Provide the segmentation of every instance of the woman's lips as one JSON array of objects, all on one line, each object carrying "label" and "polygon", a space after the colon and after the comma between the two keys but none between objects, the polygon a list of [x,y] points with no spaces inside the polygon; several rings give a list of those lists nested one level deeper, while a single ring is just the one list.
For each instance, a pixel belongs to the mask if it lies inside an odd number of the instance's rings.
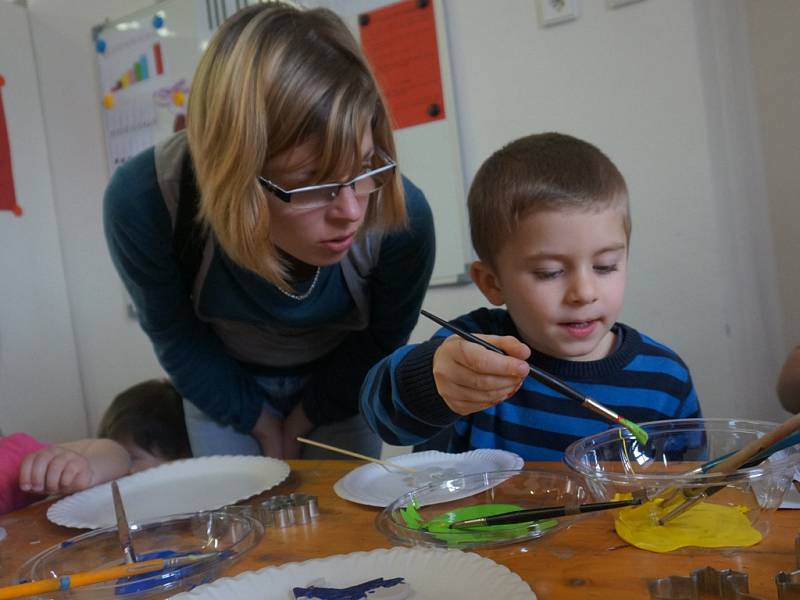
[{"label": "woman's lips", "polygon": [[565,322],[558,324],[572,337],[579,339],[585,338],[593,333],[599,325],[600,321],[596,319],[595,320],[585,321]]},{"label": "woman's lips", "polygon": [[355,236],[355,232],[342,237],[328,239],[320,243],[329,250],[335,253],[343,252],[349,249],[353,242]]}]

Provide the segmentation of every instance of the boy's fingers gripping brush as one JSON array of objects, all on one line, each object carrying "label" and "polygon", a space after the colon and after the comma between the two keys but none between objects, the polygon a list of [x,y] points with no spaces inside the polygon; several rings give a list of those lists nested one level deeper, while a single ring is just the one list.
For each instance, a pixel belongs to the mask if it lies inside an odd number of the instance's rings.
[{"label": "boy's fingers gripping brush", "polygon": [[[647,444],[648,434],[639,425],[619,415],[615,412],[576,390],[558,378],[529,363],[529,376],[546,386],[573,400],[610,421],[626,428],[642,444]],[[464,339],[475,343],[500,354],[507,355],[502,349],[422,309],[421,314]]]}]

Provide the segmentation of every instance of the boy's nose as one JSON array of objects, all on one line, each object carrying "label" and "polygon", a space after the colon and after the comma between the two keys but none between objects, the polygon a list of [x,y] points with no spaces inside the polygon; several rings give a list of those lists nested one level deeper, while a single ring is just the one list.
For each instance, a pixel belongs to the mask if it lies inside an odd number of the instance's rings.
[{"label": "boy's nose", "polygon": [[594,278],[591,274],[576,274],[571,279],[568,294],[568,301],[573,304],[591,304],[597,300],[597,287]]}]

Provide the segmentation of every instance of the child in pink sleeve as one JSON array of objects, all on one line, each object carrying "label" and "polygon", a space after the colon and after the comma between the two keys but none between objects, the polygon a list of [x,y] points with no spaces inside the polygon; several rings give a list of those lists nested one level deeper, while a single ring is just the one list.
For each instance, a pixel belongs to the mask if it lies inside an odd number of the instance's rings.
[{"label": "child in pink sleeve", "polygon": [[19,484],[20,468],[25,457],[49,446],[24,433],[15,433],[9,436],[0,438],[0,514],[15,510],[33,502],[41,497],[21,490]]},{"label": "child in pink sleeve", "polygon": [[53,445],[41,443],[26,433],[16,433],[7,437],[0,436],[0,514],[21,508],[49,494],[66,494],[76,492],[168,461],[192,457],[185,426],[182,399],[168,380],[149,380],[130,387],[115,397],[102,419],[98,433],[99,437]]},{"label": "child in pink sleeve", "polygon": [[73,493],[126,475],[131,471],[131,459],[126,448],[111,439],[88,439],[55,445],[43,444],[27,434],[16,433],[0,440],[0,514],[21,508],[49,494]]}]

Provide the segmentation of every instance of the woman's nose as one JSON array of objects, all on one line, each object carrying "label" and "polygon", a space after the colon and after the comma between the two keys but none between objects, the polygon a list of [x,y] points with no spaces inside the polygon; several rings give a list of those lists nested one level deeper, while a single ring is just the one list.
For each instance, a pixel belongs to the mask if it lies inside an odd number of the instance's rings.
[{"label": "woman's nose", "polygon": [[363,215],[365,202],[356,196],[352,186],[343,185],[339,189],[329,208],[329,214],[336,218],[352,221],[359,221]]}]

